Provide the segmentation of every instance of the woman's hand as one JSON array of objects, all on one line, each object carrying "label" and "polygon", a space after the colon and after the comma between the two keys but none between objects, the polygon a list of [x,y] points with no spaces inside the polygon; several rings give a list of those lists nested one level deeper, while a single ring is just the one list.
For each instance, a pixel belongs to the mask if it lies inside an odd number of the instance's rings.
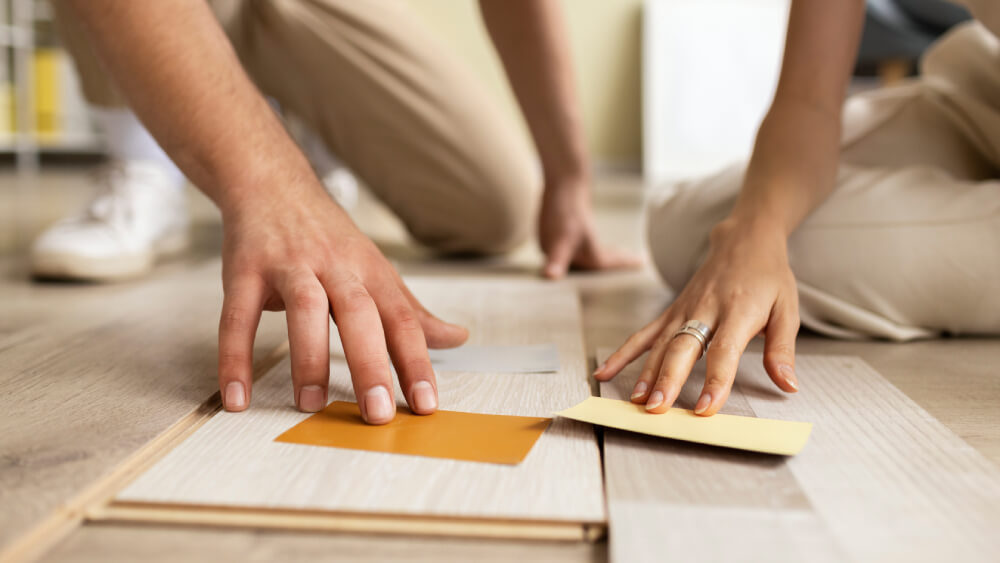
[{"label": "woman's hand", "polygon": [[241,411],[250,405],[253,341],[262,309],[286,310],[295,401],[301,411],[314,412],[326,407],[329,372],[329,327],[331,311],[341,337],[362,417],[370,424],[388,423],[396,413],[389,359],[396,367],[406,400],[416,414],[430,414],[437,409],[436,379],[426,349],[459,346],[469,336],[465,329],[439,320],[422,307],[375,245],[355,227],[348,217],[316,183],[294,197],[242,206],[240,210],[224,211],[223,286],[225,295],[219,331],[219,384],[226,410]]},{"label": "woman's hand", "polygon": [[664,413],[672,406],[702,351],[700,342],[690,335],[674,335],[687,320],[697,320],[706,324],[714,331],[707,354],[707,369],[704,387],[694,409],[696,414],[707,416],[715,414],[728,398],[742,354],[750,340],[761,332],[766,337],[764,364],[771,379],[782,391],[793,392],[798,390],[794,367],[794,350],[799,321],[796,281],[788,263],[785,236],[783,230],[729,219],[716,226],[712,233],[708,258],[669,308],[653,322],[631,336],[594,374],[598,380],[605,381],[614,377],[628,364],[646,351],[651,350],[631,395],[632,403],[644,403],[647,412]]}]

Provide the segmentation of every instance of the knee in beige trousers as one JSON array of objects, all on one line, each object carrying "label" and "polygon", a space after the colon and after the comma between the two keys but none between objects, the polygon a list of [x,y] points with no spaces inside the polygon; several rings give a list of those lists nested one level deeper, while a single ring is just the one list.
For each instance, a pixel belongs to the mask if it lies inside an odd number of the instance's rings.
[{"label": "knee in beige trousers", "polygon": [[[855,96],[845,108],[842,160],[835,192],[803,222],[789,240],[789,259],[799,284],[802,324],[816,331],[842,338],[876,337],[902,341],[948,333],[1000,333],[1000,181],[996,180],[1000,159],[1000,40],[977,23],[962,27],[942,39],[924,59],[922,78],[912,84]],[[647,209],[649,244],[658,269],[670,287],[681,289],[707,254],[709,230],[730,212],[742,183],[744,165],[733,166],[707,178],[663,187],[652,195]]]},{"label": "knee in beige trousers", "polygon": [[[416,240],[444,252],[498,253],[522,243],[532,233],[541,186],[535,156],[510,123],[505,122],[487,94],[451,53],[399,3],[388,0],[214,0],[213,7],[249,75],[263,92],[315,129],[328,145],[401,220]],[[68,18],[58,18],[61,34],[76,63],[87,101],[100,106],[121,106],[123,101],[102,71],[80,30]]]}]

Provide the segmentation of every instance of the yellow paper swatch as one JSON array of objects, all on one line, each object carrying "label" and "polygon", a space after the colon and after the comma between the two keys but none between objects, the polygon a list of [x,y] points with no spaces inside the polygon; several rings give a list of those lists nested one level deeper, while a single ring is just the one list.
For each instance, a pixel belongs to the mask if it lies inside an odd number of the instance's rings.
[{"label": "yellow paper swatch", "polygon": [[430,457],[505,464],[518,464],[524,459],[552,420],[547,418],[481,414],[450,411],[441,411],[425,416],[416,415],[404,408],[398,409],[396,416],[389,424],[374,426],[363,422],[357,403],[336,401],[277,437],[274,441]]},{"label": "yellow paper swatch", "polygon": [[674,408],[663,414],[652,414],[645,411],[644,406],[629,402],[596,397],[591,397],[577,405],[555,414],[563,417],[608,427],[667,438],[765,453],[791,456],[796,454],[805,446],[812,428],[812,423],[787,421],[719,414],[709,417],[697,416],[690,410]]}]

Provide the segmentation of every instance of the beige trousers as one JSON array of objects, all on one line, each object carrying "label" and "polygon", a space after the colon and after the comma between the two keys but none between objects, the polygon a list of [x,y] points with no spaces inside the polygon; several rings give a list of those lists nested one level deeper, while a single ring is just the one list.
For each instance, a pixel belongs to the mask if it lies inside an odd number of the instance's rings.
[{"label": "beige trousers", "polygon": [[[530,147],[504,118],[475,79],[401,3],[391,0],[213,0],[211,4],[250,77],[265,94],[277,100],[284,109],[312,125],[334,154],[347,164],[401,219],[415,239],[441,251],[489,253],[505,251],[524,241],[531,234],[541,187],[540,173]],[[55,4],[60,32],[76,63],[86,99],[97,106],[120,106],[124,103],[94,57],[89,45],[71,18],[58,16],[62,9],[58,0]]]},{"label": "beige trousers", "polygon": [[[790,263],[799,282],[802,325],[828,335],[847,338],[872,337],[900,340],[929,337],[946,333],[1000,333],[1000,181],[996,180],[1000,163],[1000,40],[977,21],[960,27],[941,39],[922,60],[922,76],[914,83],[855,96],[845,106],[842,159],[835,192],[795,231],[789,242]],[[662,187],[650,199],[647,216],[650,249],[664,280],[675,289],[683,286],[706,255],[710,228],[728,214],[742,185],[743,164],[703,179]]]}]

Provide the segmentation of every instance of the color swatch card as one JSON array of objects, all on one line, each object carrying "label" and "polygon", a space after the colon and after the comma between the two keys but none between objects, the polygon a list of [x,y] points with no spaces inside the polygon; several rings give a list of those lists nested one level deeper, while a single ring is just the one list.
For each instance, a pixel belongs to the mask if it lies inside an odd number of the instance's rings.
[{"label": "color swatch card", "polygon": [[721,414],[705,417],[696,415],[690,410],[674,408],[663,414],[653,414],[646,412],[644,406],[625,401],[596,397],[591,397],[576,405],[555,414],[563,417],[608,427],[655,436],[764,453],[790,456],[798,453],[805,446],[812,428],[812,423],[786,421]]},{"label": "color swatch card", "polygon": [[418,456],[514,465],[522,462],[552,420],[547,418],[481,414],[450,411],[438,411],[431,415],[416,415],[404,408],[399,408],[393,422],[376,426],[364,423],[356,402],[334,401],[321,411],[311,416],[277,437],[275,441],[280,442],[402,454]]}]

